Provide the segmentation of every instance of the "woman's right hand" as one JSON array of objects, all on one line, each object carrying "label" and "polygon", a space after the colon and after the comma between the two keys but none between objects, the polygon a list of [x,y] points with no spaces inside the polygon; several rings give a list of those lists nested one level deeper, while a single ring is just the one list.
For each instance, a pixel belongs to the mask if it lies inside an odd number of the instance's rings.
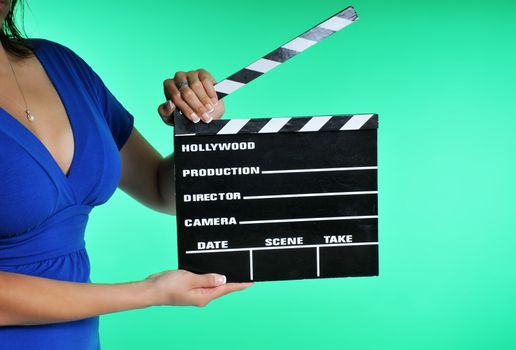
[{"label": "woman's right hand", "polygon": [[189,305],[203,307],[213,300],[232,292],[243,290],[253,285],[255,283],[226,283],[226,278],[222,275],[212,273],[200,275],[184,270],[170,270],[147,277],[143,282],[148,284],[149,298],[150,304],[154,306],[161,305],[171,305],[182,306]]}]

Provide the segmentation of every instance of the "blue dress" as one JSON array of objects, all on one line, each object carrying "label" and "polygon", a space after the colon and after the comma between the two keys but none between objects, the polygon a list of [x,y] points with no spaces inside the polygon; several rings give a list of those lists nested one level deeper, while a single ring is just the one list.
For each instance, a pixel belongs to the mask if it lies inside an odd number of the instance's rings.
[{"label": "blue dress", "polygon": [[[129,136],[133,126],[133,117],[117,100],[87,63],[66,46],[44,39],[32,39],[36,55],[58,93],[68,115],[73,132],[75,149],[69,174],[65,175],[45,146],[20,122],[0,107],[0,271],[11,272],[66,281],[89,283],[90,265],[85,247],[84,234],[89,214],[94,207],[107,201],[116,189],[121,175],[121,162],[119,152]],[[78,321],[38,326],[0,327],[0,350],[13,349],[84,350],[99,349],[98,317]]]}]

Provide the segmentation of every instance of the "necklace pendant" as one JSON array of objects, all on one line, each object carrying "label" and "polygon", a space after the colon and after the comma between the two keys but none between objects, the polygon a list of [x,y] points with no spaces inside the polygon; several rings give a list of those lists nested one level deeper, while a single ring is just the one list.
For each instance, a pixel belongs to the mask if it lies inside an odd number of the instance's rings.
[{"label": "necklace pendant", "polygon": [[32,122],[36,119],[35,118],[31,113],[30,110],[27,109],[25,112],[26,112],[27,118],[30,122]]}]

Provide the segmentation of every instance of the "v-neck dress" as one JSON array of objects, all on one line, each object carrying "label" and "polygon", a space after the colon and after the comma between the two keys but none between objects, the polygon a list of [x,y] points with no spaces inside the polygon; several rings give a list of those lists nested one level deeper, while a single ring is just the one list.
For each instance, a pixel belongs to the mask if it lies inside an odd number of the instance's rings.
[{"label": "v-neck dress", "polygon": [[[101,79],[84,60],[66,46],[46,39],[32,39],[36,55],[58,93],[68,115],[73,132],[75,148],[71,168],[66,176],[47,149],[31,131],[0,107],[0,271],[37,276],[58,280],[89,283],[90,267],[84,239],[85,228],[92,208],[106,202],[116,190],[121,174],[121,162],[119,152],[129,136],[133,127],[133,117],[110,92]],[[100,348],[98,332],[98,317],[77,321],[39,326],[0,327],[0,349],[96,350]]]}]

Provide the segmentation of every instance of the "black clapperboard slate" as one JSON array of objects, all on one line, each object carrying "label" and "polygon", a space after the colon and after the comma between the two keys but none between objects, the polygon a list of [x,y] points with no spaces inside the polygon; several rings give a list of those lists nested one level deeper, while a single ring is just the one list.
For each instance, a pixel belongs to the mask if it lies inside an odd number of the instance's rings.
[{"label": "black clapperboard slate", "polygon": [[[378,275],[377,135],[378,115],[371,114],[215,120],[208,124],[191,122],[179,113],[174,113],[175,133],[174,137],[178,248],[179,267],[196,273],[216,272],[226,275],[229,282],[287,280],[298,279]],[[349,7],[214,86],[218,96],[222,98],[317,42],[352,23],[357,19],[354,9]]]}]

